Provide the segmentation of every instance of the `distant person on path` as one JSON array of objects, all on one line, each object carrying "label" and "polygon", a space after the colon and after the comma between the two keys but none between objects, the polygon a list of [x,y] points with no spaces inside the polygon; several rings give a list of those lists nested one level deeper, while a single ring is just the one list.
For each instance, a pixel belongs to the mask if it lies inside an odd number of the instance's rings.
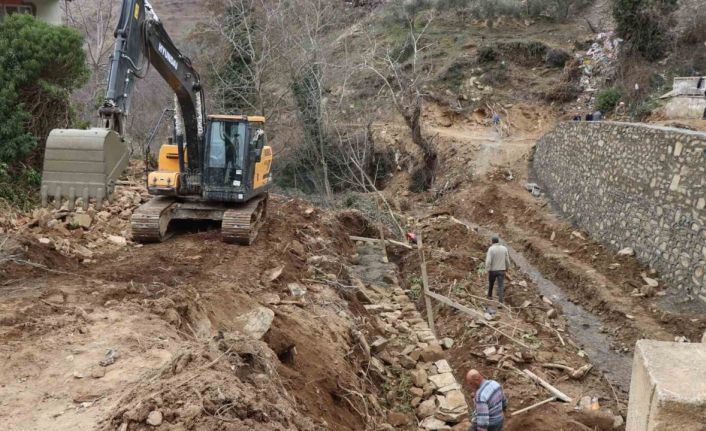
[{"label": "distant person on path", "polygon": [[509,253],[506,247],[500,244],[497,235],[492,238],[492,244],[487,253],[485,265],[488,272],[489,280],[489,285],[487,297],[488,299],[492,299],[493,287],[497,279],[498,289],[498,300],[502,305],[504,302],[504,284],[505,272],[510,268],[510,262]]},{"label": "distant person on path", "polygon": [[485,379],[478,370],[470,369],[466,376],[466,382],[474,396],[475,410],[472,416],[472,422],[469,431],[501,431],[504,424],[504,412],[506,411],[508,402],[500,384],[493,380]]},{"label": "distant person on path", "polygon": [[501,122],[501,118],[499,114],[495,113],[494,113],[492,117],[492,123],[494,128],[498,134],[502,139],[503,136],[503,132]]}]

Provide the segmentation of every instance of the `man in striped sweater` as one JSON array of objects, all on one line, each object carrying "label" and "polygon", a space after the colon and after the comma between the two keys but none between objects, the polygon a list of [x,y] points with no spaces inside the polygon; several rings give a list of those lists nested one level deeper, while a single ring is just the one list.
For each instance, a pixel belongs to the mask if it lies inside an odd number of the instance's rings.
[{"label": "man in striped sweater", "polygon": [[499,383],[495,381],[484,378],[479,371],[472,369],[466,374],[466,382],[474,394],[475,410],[469,431],[501,431],[504,424],[504,412],[507,408],[507,400]]}]

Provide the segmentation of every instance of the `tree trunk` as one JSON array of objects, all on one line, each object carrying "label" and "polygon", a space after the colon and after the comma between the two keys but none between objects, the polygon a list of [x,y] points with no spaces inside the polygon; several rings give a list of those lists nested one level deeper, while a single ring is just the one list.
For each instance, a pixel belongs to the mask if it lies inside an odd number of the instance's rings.
[{"label": "tree trunk", "polygon": [[425,185],[427,189],[431,187],[434,181],[437,161],[437,153],[431,142],[423,136],[421,129],[421,124],[420,120],[421,114],[421,101],[416,99],[413,106],[408,108],[404,108],[402,113],[406,123],[410,129],[412,137],[412,141],[422,150],[423,156],[423,162],[425,173]]}]

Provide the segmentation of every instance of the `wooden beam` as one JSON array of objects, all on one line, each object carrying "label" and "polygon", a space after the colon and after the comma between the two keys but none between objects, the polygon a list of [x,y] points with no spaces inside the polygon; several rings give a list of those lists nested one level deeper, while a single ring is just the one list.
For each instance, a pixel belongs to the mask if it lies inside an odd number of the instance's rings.
[{"label": "wooden beam", "polygon": [[425,303],[425,307],[427,312],[427,316],[428,324],[432,332],[436,334],[432,304],[430,298],[429,299],[430,294],[427,270],[426,262],[424,254],[422,234],[421,231],[418,234],[418,251],[420,256],[421,266],[421,270]]},{"label": "wooden beam", "polygon": [[484,315],[477,311],[455,302],[444,296],[434,292],[429,291],[424,294],[464,313],[479,320],[480,323],[502,335],[517,344],[529,350],[533,350],[533,348],[519,340],[518,340],[489,324]]},{"label": "wooden beam", "polygon": [[[372,243],[380,242],[381,240],[377,238],[370,238],[355,236],[348,236],[353,241],[371,242]],[[389,244],[399,246],[411,250],[414,248],[408,244],[393,240],[387,239],[384,241]]]},{"label": "wooden beam", "polygon": [[533,373],[529,369],[523,370],[523,374],[538,384],[543,387],[558,399],[568,403],[572,403],[572,399],[544,380]]},{"label": "wooden beam", "polygon": [[523,413],[543,405],[552,402],[556,400],[556,396],[552,396],[552,397],[534,404],[522,409],[511,413],[511,416],[515,416]]}]

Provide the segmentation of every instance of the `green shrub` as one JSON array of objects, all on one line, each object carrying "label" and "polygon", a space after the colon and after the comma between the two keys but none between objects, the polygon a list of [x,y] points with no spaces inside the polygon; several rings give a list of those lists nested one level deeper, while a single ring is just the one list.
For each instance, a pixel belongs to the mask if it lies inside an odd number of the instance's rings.
[{"label": "green shrub", "polygon": [[565,65],[571,58],[570,54],[560,49],[549,49],[545,57],[546,63],[551,67],[559,68],[563,68]]},{"label": "green shrub", "polygon": [[498,44],[498,49],[505,57],[518,64],[530,67],[541,65],[545,60],[545,58],[549,49],[545,44],[539,41],[527,40],[522,40],[518,41],[508,42]]},{"label": "green shrub", "polygon": [[441,79],[451,87],[458,87],[462,82],[465,77],[467,71],[473,67],[472,60],[463,57],[455,60],[454,61],[443,74]]},{"label": "green shrub", "polygon": [[6,18],[0,25],[0,120],[0,162],[11,166],[26,159],[37,147],[37,142],[45,139],[51,129],[70,126],[73,120],[73,112],[70,106],[70,93],[85,83],[89,73],[85,63],[82,38],[77,31],[64,27],[50,25],[25,14],[16,14]]},{"label": "green shrub", "polygon": [[392,59],[397,63],[401,64],[405,62],[410,59],[414,52],[414,47],[409,37],[406,37],[398,46],[392,49],[390,54]]},{"label": "green shrub", "polygon": [[420,193],[425,192],[429,190],[429,185],[434,174],[423,166],[420,166],[413,171],[411,175],[409,187],[409,191],[415,193]]},{"label": "green shrub", "polygon": [[669,33],[671,14],[678,6],[678,0],[613,0],[613,16],[615,20],[617,33],[627,41],[629,49],[637,52],[648,60],[657,60],[663,58],[668,50],[671,37]]},{"label": "green shrub", "polygon": [[622,97],[622,93],[619,89],[615,88],[612,88],[601,91],[597,96],[596,101],[596,108],[604,114],[612,112],[615,108],[619,102]]},{"label": "green shrub", "polygon": [[628,111],[631,121],[643,121],[647,119],[652,113],[652,112],[660,107],[659,100],[647,99],[649,100],[634,101],[628,105]]},{"label": "green shrub", "polygon": [[484,84],[484,85],[497,86],[507,83],[509,79],[508,69],[504,63],[500,63],[493,67],[487,68],[484,72],[480,77],[480,82]]},{"label": "green shrub", "polygon": [[575,101],[582,92],[581,88],[577,85],[569,82],[564,82],[555,86],[549,91],[543,94],[542,95],[544,99],[550,102],[556,102],[565,103]]},{"label": "green shrub", "polygon": [[17,164],[14,166],[9,166],[0,162],[0,201],[4,201],[17,208],[24,210],[30,210],[34,205],[38,198],[37,191],[41,183],[41,177],[38,171],[31,167],[21,164]]},{"label": "green shrub", "polygon": [[479,63],[489,63],[497,61],[499,55],[497,51],[491,46],[483,46],[478,49],[477,55]]}]

